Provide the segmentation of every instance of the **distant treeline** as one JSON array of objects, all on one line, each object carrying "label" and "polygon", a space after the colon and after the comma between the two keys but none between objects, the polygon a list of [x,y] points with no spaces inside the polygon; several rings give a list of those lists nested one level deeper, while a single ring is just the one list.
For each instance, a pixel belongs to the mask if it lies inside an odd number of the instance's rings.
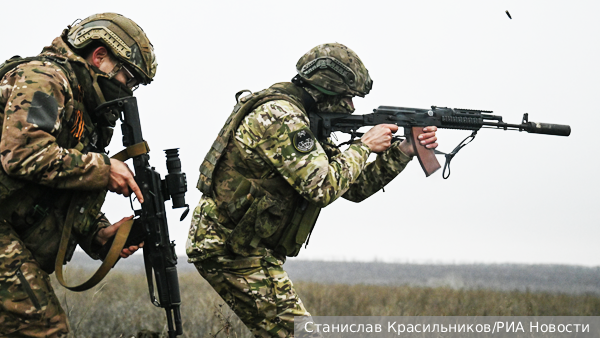
[{"label": "distant treeline", "polygon": [[[302,281],[329,284],[356,284],[394,286],[448,287],[454,289],[487,289],[505,291],[540,291],[558,293],[579,294],[594,293],[600,295],[600,267],[589,267],[558,265],[483,264],[453,265],[429,264],[401,264],[374,262],[338,262],[306,261],[291,259],[283,265],[294,282]],[[143,271],[143,256],[135,255],[125,260],[120,260],[115,270],[139,273]],[[69,266],[84,268],[100,264],[88,258],[83,253],[77,253]],[[188,263],[185,257],[180,257],[178,267],[179,271],[196,271],[193,265]]]}]

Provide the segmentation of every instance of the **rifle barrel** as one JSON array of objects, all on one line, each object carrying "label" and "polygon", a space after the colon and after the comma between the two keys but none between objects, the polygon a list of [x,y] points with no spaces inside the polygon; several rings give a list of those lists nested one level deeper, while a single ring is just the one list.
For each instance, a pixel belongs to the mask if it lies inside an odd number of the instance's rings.
[{"label": "rifle barrel", "polygon": [[521,124],[495,123],[489,122],[483,122],[482,126],[488,126],[495,127],[500,129],[513,130],[525,131],[529,133],[544,134],[548,135],[563,136],[569,136],[571,132],[571,129],[569,125],[554,124],[534,122],[529,122]]}]

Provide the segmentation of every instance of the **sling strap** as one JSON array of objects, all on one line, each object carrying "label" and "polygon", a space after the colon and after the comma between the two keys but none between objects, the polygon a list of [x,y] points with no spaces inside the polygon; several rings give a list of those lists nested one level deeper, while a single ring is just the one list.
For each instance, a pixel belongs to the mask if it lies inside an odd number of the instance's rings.
[{"label": "sling strap", "polygon": [[63,274],[63,264],[68,247],[70,235],[73,223],[72,216],[71,219],[67,216],[67,221],[63,228],[61,240],[58,253],[55,264],[56,278],[63,287],[75,292],[85,291],[97,285],[109,272],[119,258],[120,253],[127,239],[132,226],[135,220],[128,220],[121,225],[115,235],[115,239],[111,247],[109,252],[101,265],[95,273],[88,280],[81,284],[73,286],[68,285],[64,279]]},{"label": "sling strap", "polygon": [[[56,278],[62,286],[72,291],[85,291],[97,285],[108,273],[116,263],[125,244],[135,220],[129,220],[125,222],[119,227],[109,251],[98,270],[86,281],[79,285],[73,286],[69,286],[64,279],[63,274],[63,264],[69,245],[69,241],[74,221],[74,216],[77,211],[74,203],[78,200],[75,195],[71,202],[67,216],[63,228],[61,239],[55,265]],[[123,161],[133,157],[148,153],[149,147],[146,141],[128,147],[111,157]]]},{"label": "sling strap", "polygon": [[140,155],[149,153],[150,149],[146,141],[144,141],[127,147],[118,153],[112,156],[111,158],[124,162],[129,159]]}]

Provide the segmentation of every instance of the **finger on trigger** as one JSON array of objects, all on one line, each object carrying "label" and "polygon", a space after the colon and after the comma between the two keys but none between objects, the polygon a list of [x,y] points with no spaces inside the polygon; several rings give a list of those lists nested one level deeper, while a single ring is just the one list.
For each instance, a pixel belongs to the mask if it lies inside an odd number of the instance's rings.
[{"label": "finger on trigger", "polygon": [[390,126],[388,127],[391,131],[391,132],[395,133],[398,129],[398,126],[394,124],[389,124],[386,126]]},{"label": "finger on trigger", "polygon": [[134,194],[135,194],[139,202],[142,203],[144,202],[144,199],[140,189],[138,188],[134,190]]},{"label": "finger on trigger", "polygon": [[143,196],[141,191],[139,187],[133,178],[131,178],[129,186],[132,190],[136,196],[139,202],[142,203],[144,202]]}]

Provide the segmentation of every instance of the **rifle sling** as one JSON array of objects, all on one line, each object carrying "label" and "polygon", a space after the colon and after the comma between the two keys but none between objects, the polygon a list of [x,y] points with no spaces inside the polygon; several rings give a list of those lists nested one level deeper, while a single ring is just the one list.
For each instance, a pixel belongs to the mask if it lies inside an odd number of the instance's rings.
[{"label": "rifle sling", "polygon": [[[135,220],[130,220],[123,223],[119,228],[110,249],[103,262],[94,275],[82,284],[74,286],[69,286],[65,281],[63,275],[63,264],[68,248],[69,240],[74,220],[75,208],[71,205],[64,224],[60,243],[55,265],[56,278],[62,286],[72,291],[85,291],[97,285],[108,273],[116,263],[125,244]],[[149,147],[146,141],[144,141],[128,147],[111,157],[121,161],[125,161],[130,158],[149,152]],[[71,203],[74,203],[76,199],[74,198]]]},{"label": "rifle sling", "polygon": [[80,285],[68,286],[63,277],[63,264],[72,226],[72,222],[68,219],[63,229],[60,246],[55,264],[56,277],[60,284],[71,291],[85,291],[97,285],[109,272],[119,258],[120,252],[125,244],[134,221],[132,220],[128,220],[121,225],[115,235],[115,238],[109,252],[101,265],[95,273],[86,281]]},{"label": "rifle sling", "polygon": [[127,147],[118,153],[112,156],[111,158],[124,162],[129,159],[140,155],[148,153],[150,150],[148,145],[146,141],[144,141]]},{"label": "rifle sling", "polygon": [[[467,137],[457,146],[449,153],[444,153],[440,151],[435,150],[436,155],[437,154],[443,154],[445,157],[445,162],[443,172],[443,176],[442,174],[443,179],[447,179],[450,175],[450,163],[454,157],[461,149],[474,140],[474,139],[477,134],[477,130],[473,130],[475,131],[472,131],[471,135]],[[448,170],[446,175],[446,169]]]}]

